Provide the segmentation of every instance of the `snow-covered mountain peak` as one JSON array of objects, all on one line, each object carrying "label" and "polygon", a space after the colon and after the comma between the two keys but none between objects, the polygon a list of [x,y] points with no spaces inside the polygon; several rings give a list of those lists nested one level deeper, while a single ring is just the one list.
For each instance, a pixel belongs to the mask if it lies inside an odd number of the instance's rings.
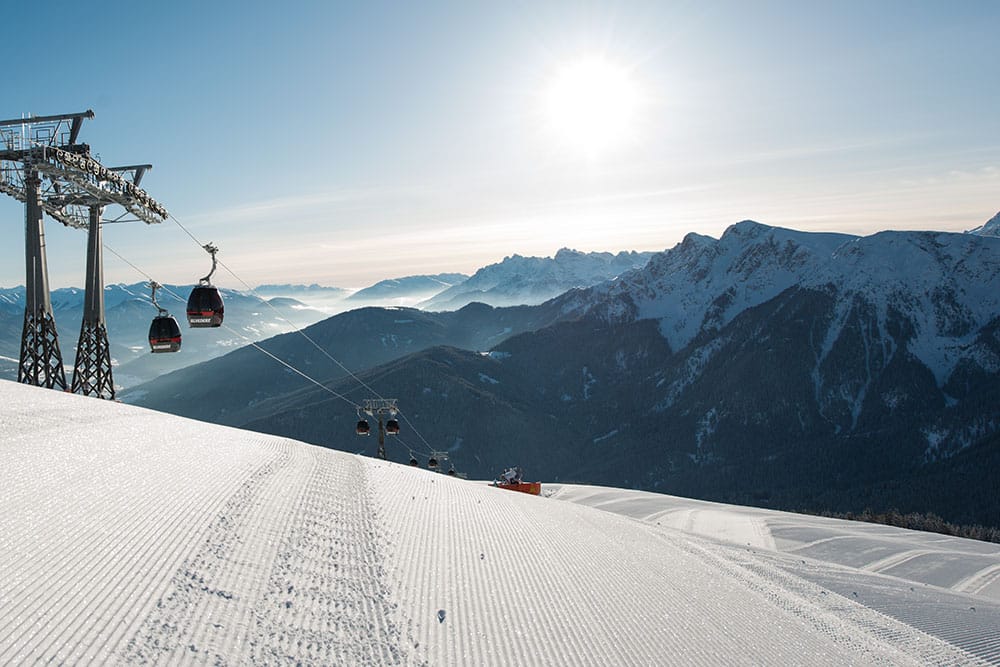
[{"label": "snow-covered mountain peak", "polygon": [[536,304],[576,287],[585,287],[599,283],[644,265],[653,253],[641,253],[624,251],[614,254],[607,252],[585,252],[563,247],[552,257],[528,257],[515,254],[504,258],[501,262],[483,267],[467,280],[454,285],[420,305],[427,310],[455,310],[475,300],[497,306]]},{"label": "snow-covered mountain peak", "polygon": [[716,239],[710,236],[701,234],[694,232],[690,232],[685,235],[680,245],[683,246],[704,246],[716,243]]},{"label": "snow-covered mountain peak", "polygon": [[857,238],[836,249],[824,271],[818,272],[808,283],[817,285],[821,280],[835,281],[850,290],[871,293],[891,285],[908,291],[929,293],[947,287],[978,297],[988,295],[979,293],[983,282],[990,284],[996,280],[1000,262],[996,240],[945,232],[913,232],[885,231],[870,236]]},{"label": "snow-covered mountain peak", "polygon": [[913,325],[914,331],[906,343],[908,350],[930,369],[941,387],[960,359],[969,354],[978,331],[1000,312],[1000,239],[945,232],[910,232],[886,231],[852,241],[838,250],[828,263],[802,284],[807,287],[835,286],[843,294],[856,295],[875,307],[876,318],[885,336],[885,324],[893,315],[905,317]]},{"label": "snow-covered mountain peak", "polygon": [[983,236],[987,236],[1000,237],[1000,211],[995,216],[981,226],[967,232],[968,233]]},{"label": "snow-covered mountain peak", "polygon": [[788,228],[768,225],[750,220],[744,220],[727,228],[718,241],[725,246],[745,246],[755,242],[765,244],[772,247],[791,244],[804,247],[822,254],[832,252],[841,245],[858,237],[853,235],[828,232],[806,232]]},{"label": "snow-covered mountain peak", "polygon": [[737,235],[746,238],[753,238],[776,228],[748,219],[746,219],[729,226],[723,233],[723,238],[729,235]]},{"label": "snow-covered mountain peak", "polygon": [[680,244],[651,258],[647,266],[597,290],[609,296],[627,295],[636,308],[636,315],[641,319],[660,319],[662,332],[674,350],[684,347],[703,327],[720,327],[743,310],[767,301],[794,284],[802,282],[810,271],[827,260],[837,248],[855,237],[839,234],[814,234],[770,226],[748,220],[730,226],[719,239],[689,233]]},{"label": "snow-covered mountain peak", "polygon": [[795,286],[839,295],[843,311],[837,315],[839,323],[848,317],[856,299],[869,304],[882,336],[890,319],[902,317],[911,322],[912,333],[888,345],[904,345],[933,372],[940,386],[968,351],[974,337],[1000,310],[1000,239],[943,232],[887,231],[864,237],[842,234],[804,232],[745,221],[730,226],[718,240],[690,233],[676,247],[652,257],[646,267],[566,300],[568,311],[595,308],[609,318],[630,317],[659,320],[661,332],[675,351],[690,343],[699,332],[719,330],[743,311],[764,303]]}]

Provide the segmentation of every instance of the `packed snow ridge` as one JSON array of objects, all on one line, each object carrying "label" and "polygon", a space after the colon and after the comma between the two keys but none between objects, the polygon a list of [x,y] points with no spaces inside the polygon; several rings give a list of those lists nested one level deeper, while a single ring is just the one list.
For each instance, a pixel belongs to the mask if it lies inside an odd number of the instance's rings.
[{"label": "packed snow ridge", "polygon": [[1000,663],[1000,550],[994,545],[873,525],[856,524],[608,488],[546,485],[542,498],[506,492],[481,481],[469,481],[274,437],[187,420],[129,406],[0,381],[0,536],[0,664],[81,663],[548,665],[877,664],[881,665]]}]

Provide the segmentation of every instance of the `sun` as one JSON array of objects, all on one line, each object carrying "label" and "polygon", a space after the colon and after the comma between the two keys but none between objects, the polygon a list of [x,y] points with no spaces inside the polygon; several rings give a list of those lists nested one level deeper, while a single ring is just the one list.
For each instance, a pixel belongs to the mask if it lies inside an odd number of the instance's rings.
[{"label": "sun", "polygon": [[637,88],[627,69],[613,64],[600,57],[587,57],[563,65],[556,70],[547,87],[544,102],[548,125],[571,147],[592,157],[606,152],[624,143],[630,136],[634,128],[635,114],[639,98]]}]

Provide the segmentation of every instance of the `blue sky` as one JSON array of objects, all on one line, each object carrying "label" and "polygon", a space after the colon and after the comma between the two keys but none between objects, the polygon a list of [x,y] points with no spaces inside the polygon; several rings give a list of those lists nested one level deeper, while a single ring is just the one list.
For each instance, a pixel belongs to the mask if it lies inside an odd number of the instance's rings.
[{"label": "blue sky", "polygon": [[[200,239],[221,246],[220,258],[247,282],[300,282],[359,287],[387,277],[446,271],[470,271],[511,254],[550,255],[563,246],[586,250],[665,250],[692,231],[716,236],[741,218],[807,230],[868,233],[891,228],[960,231],[980,224],[1000,210],[1000,70],[995,48],[1000,2],[559,2],[489,3],[181,2],[17,3],[4,11],[6,68],[0,118],[95,110],[81,136],[108,165],[150,161],[154,167],[142,184]],[[544,103],[562,67],[595,56],[623,72],[639,100],[629,116],[626,135],[594,155],[561,136]],[[210,260],[174,223],[159,225],[109,225],[104,242],[161,282],[190,283],[206,273]],[[52,286],[83,284],[85,235],[45,221]],[[0,285],[23,284],[23,208],[6,197],[0,201],[0,219],[10,240],[0,251]],[[104,262],[107,282],[136,282],[143,277],[109,253]],[[217,284],[239,288],[230,276],[219,273]]]}]

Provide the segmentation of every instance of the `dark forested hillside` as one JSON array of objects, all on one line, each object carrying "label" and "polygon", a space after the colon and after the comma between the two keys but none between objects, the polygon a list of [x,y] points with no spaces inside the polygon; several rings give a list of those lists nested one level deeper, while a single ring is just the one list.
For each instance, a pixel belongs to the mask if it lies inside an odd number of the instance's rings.
[{"label": "dark forested hillside", "polygon": [[209,362],[168,374],[122,394],[125,401],[181,415],[232,425],[239,425],[258,416],[261,402],[299,390],[308,384],[302,377],[272,358],[269,354],[321,381],[335,382],[349,374],[344,369],[366,369],[438,345],[450,345],[467,349],[484,350],[516,333],[539,328],[559,319],[563,314],[554,306],[495,308],[481,304],[471,304],[456,312],[431,313],[409,308],[363,308],[340,314],[304,329],[305,336],[295,332],[271,338],[258,344],[268,355],[252,347],[241,348]]}]

